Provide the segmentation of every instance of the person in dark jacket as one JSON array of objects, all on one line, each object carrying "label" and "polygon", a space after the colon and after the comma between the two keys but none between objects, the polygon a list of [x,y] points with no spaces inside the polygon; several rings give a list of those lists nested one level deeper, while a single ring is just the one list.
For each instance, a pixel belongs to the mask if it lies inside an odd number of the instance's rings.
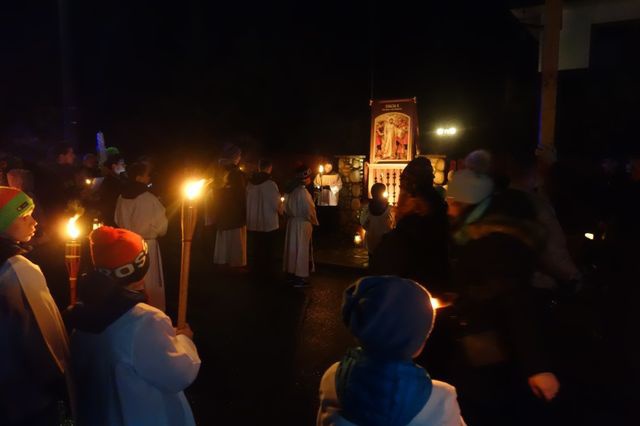
[{"label": "person in dark jacket", "polygon": [[411,161],[401,174],[400,191],[396,216],[396,228],[383,236],[381,241],[371,257],[371,271],[377,274],[392,274],[411,279],[424,285],[428,283],[430,289],[437,293],[446,289],[449,278],[448,255],[448,222],[445,202],[433,187],[433,171],[430,161],[424,157],[418,157]]},{"label": "person in dark jacket", "polygon": [[224,148],[222,157],[219,162],[221,173],[221,185],[217,195],[215,221],[217,231],[214,255],[214,263],[220,265],[227,265],[233,267],[245,267],[247,262],[246,247],[246,224],[246,175],[240,170],[239,165],[241,158],[241,149],[233,144],[227,144]]},{"label": "person in dark jacket", "polygon": [[104,165],[106,169],[106,174],[97,191],[98,197],[98,209],[100,213],[102,221],[105,225],[112,226],[116,226],[114,215],[118,198],[127,185],[126,172],[126,166],[124,158],[119,154],[110,155]]},{"label": "person in dark jacket", "polygon": [[545,243],[544,230],[535,221],[535,209],[526,196],[518,191],[506,191],[498,195],[492,195],[493,184],[487,176],[467,169],[455,173],[449,184],[447,195],[453,227],[454,253],[454,287],[459,296],[455,303],[458,321],[459,363],[455,369],[457,377],[451,381],[460,389],[461,406],[470,424],[485,425],[544,424],[545,411],[533,396],[550,402],[557,396],[560,385],[551,367],[540,325],[542,319],[535,306],[531,281],[536,267],[538,255]]}]

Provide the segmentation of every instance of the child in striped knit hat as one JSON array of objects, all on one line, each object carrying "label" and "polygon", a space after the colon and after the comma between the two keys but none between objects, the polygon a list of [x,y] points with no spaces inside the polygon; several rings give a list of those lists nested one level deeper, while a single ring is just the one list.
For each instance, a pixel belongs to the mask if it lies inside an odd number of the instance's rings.
[{"label": "child in striped knit hat", "polygon": [[0,186],[0,349],[0,387],[3,391],[3,396],[0,400],[0,417],[3,425],[42,425],[59,424],[58,402],[65,397],[64,377],[68,371],[68,340],[60,314],[50,294],[44,277],[39,267],[23,256],[28,252],[20,245],[30,241],[34,234],[37,223],[32,216],[35,206],[33,201],[28,195],[16,188]]}]

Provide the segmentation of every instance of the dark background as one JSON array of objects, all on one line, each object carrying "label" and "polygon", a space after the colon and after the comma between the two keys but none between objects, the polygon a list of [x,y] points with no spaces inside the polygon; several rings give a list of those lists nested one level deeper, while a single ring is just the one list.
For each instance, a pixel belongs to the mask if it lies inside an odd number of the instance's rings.
[{"label": "dark background", "polygon": [[[532,150],[537,138],[539,85],[537,40],[510,14],[509,8],[535,1],[481,1],[463,0],[390,3],[378,1],[303,3],[289,0],[272,4],[260,1],[215,2],[188,0],[181,2],[154,1],[18,2],[3,4],[0,19],[0,100],[0,143],[25,155],[43,153],[52,143],[65,139],[73,141],[82,153],[93,149],[96,131],[103,130],[108,144],[124,148],[126,154],[178,154],[192,158],[214,154],[223,141],[232,141],[257,154],[291,153],[332,154],[368,153],[369,129],[369,99],[418,97],[422,152],[459,153],[481,146],[506,150]],[[594,27],[591,69],[560,73],[558,146],[561,153],[590,156],[633,151],[637,137],[635,118],[640,107],[637,47],[640,41],[638,22]],[[455,143],[437,141],[431,132],[441,123],[455,123],[464,130]],[[76,122],[71,133],[64,133],[65,111],[68,121]]]}]

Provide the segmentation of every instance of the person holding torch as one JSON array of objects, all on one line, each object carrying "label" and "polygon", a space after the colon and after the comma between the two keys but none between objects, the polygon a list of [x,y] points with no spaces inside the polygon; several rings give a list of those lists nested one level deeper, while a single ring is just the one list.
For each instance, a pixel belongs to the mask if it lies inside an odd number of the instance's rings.
[{"label": "person holding torch", "polygon": [[28,251],[22,246],[33,238],[37,223],[32,216],[35,206],[33,200],[22,191],[11,187],[0,187],[0,389],[4,390],[0,402],[1,424],[6,425],[43,424],[55,424],[59,418],[58,401],[65,398],[63,377],[68,373],[69,356],[68,339],[63,322],[40,268],[24,257]]},{"label": "person holding torch", "polygon": [[149,268],[149,250],[142,237],[128,230],[102,226],[90,233],[91,254],[94,271],[82,277],[78,284],[79,302],[65,313],[66,322],[73,331],[71,335],[71,348],[74,382],[78,393],[77,426],[107,424],[112,426],[129,425],[195,425],[193,414],[183,392],[196,378],[201,362],[196,348],[192,340],[193,334],[188,324],[174,329],[170,318],[160,310],[145,303],[146,299],[144,278]]}]

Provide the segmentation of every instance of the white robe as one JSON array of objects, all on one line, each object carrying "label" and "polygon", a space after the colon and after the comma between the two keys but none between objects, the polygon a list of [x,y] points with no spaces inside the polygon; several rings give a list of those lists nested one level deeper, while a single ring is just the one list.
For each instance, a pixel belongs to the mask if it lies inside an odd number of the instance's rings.
[{"label": "white robe", "polygon": [[258,185],[249,183],[247,186],[247,231],[269,232],[279,229],[279,215],[282,209],[282,203],[280,200],[280,195],[277,184],[273,180],[268,180]]},{"label": "white robe", "polygon": [[338,194],[342,187],[342,181],[338,173],[329,174],[316,175],[314,182],[314,186],[317,187],[329,186],[329,189],[321,189],[317,201],[318,206],[338,206]]},{"label": "white robe", "polygon": [[311,242],[313,225],[319,225],[314,204],[311,196],[304,186],[299,186],[285,197],[285,210],[288,217],[286,232],[283,260],[283,270],[296,276],[304,278],[308,277],[313,268],[313,250]]},{"label": "white robe", "polygon": [[[406,426],[466,426],[461,414],[455,388],[444,382],[432,380],[432,392],[424,407]],[[326,371],[321,380],[320,387],[320,404],[316,422],[316,426],[356,426],[340,415],[341,409],[336,390],[335,377],[339,363],[335,363]]]},{"label": "white robe", "polygon": [[365,238],[365,248],[367,248],[368,253],[373,253],[375,249],[379,244],[383,236],[394,228],[394,217],[390,206],[387,206],[386,210],[380,215],[376,216],[370,213],[369,206],[365,206],[360,213],[360,223],[366,231]]},{"label": "white robe", "polygon": [[157,238],[166,234],[168,224],[165,212],[165,208],[156,196],[149,192],[144,192],[134,199],[127,199],[120,196],[117,201],[114,220],[118,226],[137,233],[147,242],[149,251],[149,270],[145,277],[145,288],[149,299],[147,303],[165,312],[165,288],[161,254]]},{"label": "white robe", "polygon": [[242,267],[247,265],[247,254],[246,250],[247,238],[247,226],[242,227],[225,230],[217,230],[214,252],[214,264],[223,265],[227,265],[233,267]]},{"label": "white robe", "polygon": [[77,425],[140,426],[190,426],[195,424],[192,412],[183,392],[196,378],[201,362],[194,343],[185,335],[176,335],[170,319],[162,311],[140,302],[98,334],[75,330],[71,337],[72,372],[78,392],[78,408]]}]

